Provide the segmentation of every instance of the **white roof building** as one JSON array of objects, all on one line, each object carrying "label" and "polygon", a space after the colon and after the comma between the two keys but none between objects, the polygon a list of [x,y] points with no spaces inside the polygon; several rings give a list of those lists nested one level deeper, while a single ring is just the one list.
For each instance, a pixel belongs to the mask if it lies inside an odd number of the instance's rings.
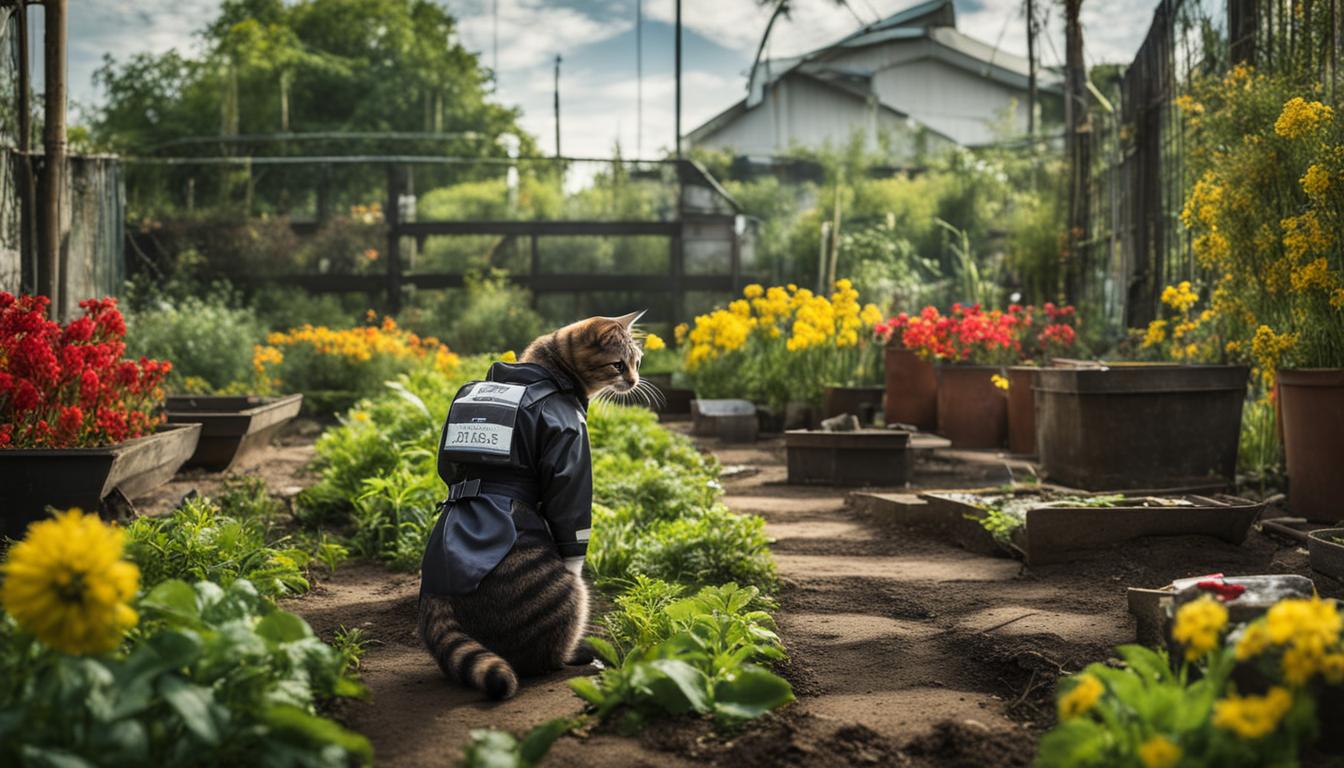
[{"label": "white roof building", "polygon": [[[794,147],[844,146],[858,132],[871,150],[885,149],[894,159],[907,159],[948,145],[977,146],[1003,139],[1000,128],[1007,122],[1012,133],[1025,134],[1027,126],[1028,61],[958,32],[952,0],[930,0],[874,23],[830,45],[799,57],[761,61],[746,97],[689,133],[690,144],[712,148],[729,148],[741,156],[776,156]],[[1060,89],[1055,75],[1038,70],[1040,98],[1058,101]]]}]

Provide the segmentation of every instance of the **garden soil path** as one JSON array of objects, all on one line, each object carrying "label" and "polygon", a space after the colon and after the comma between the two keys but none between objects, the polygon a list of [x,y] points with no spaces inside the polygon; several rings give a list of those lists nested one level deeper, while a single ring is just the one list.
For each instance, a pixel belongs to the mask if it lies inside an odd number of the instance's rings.
[{"label": "garden soil path", "polygon": [[[1158,587],[1177,577],[1220,571],[1231,573],[1307,572],[1304,552],[1254,533],[1242,548],[1203,538],[1148,539],[1081,563],[1026,569],[1014,560],[973,554],[934,537],[906,529],[853,505],[843,489],[786,486],[782,443],[776,438],[743,448],[704,443],[725,465],[726,502],[735,510],[765,516],[781,579],[777,617],[792,659],[782,671],[794,685],[797,703],[734,734],[719,734],[704,723],[683,721],[652,726],[636,739],[598,732],[559,740],[545,763],[554,766],[796,766],[869,765],[944,766],[1028,765],[1039,736],[1053,720],[1053,688],[1060,675],[1109,656],[1112,645],[1135,639],[1123,592],[1128,585]],[[577,712],[579,703],[564,681],[581,670],[528,681],[513,700],[495,705],[444,681],[414,635],[417,575],[393,573],[378,565],[356,562],[321,580],[312,594],[288,603],[328,640],[340,626],[363,628],[371,642],[361,670],[370,698],[344,705],[337,716],[373,741],[378,766],[454,766],[473,728],[494,727],[522,732],[544,720]],[[915,474],[920,487],[965,488],[998,484],[1010,479],[1004,464],[936,458],[921,461]],[[297,461],[309,448],[294,440],[258,464],[273,491],[308,483]],[[1325,595],[1342,595],[1339,583],[1317,581]]]}]

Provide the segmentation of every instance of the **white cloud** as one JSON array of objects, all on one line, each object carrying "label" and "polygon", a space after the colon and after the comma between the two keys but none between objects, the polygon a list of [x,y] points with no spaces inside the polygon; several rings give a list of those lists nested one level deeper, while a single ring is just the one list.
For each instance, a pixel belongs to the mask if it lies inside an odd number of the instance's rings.
[{"label": "white cloud", "polygon": [[[504,73],[549,62],[556,53],[579,44],[599,43],[630,29],[632,21],[601,19],[573,8],[549,4],[542,0],[498,0],[498,64],[500,71]],[[478,13],[460,15],[459,29],[464,46],[481,54],[482,62],[489,67],[493,64],[495,21],[491,8],[488,3]]]}]

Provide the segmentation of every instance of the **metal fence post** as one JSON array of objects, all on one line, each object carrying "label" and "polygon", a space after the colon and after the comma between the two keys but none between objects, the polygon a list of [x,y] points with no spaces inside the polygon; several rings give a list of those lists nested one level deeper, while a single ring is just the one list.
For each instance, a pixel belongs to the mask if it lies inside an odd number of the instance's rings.
[{"label": "metal fence post", "polygon": [[386,258],[386,304],[388,313],[394,315],[401,310],[401,293],[403,276],[400,255],[400,229],[399,200],[402,187],[402,177],[401,168],[394,163],[387,166],[387,200],[384,211],[384,219],[387,230]]}]

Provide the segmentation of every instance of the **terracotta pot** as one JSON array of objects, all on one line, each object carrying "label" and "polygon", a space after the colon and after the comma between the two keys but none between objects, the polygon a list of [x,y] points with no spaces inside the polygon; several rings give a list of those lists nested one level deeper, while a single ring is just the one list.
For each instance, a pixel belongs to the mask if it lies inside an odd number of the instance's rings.
[{"label": "terracotta pot", "polygon": [[937,368],[937,432],[952,442],[952,448],[991,449],[1003,447],[1007,437],[1008,398],[1005,393],[994,385],[991,377],[1000,371],[999,367],[946,365]]},{"label": "terracotta pot", "polygon": [[1243,366],[1148,364],[1144,365],[1098,365],[1092,368],[1043,368],[1036,372],[1034,385],[1040,463],[1045,477],[1058,484],[1087,490],[1168,491],[1220,490],[1233,482],[1249,368]]},{"label": "terracotta pot", "polygon": [[861,424],[873,424],[877,413],[881,411],[884,391],[883,387],[826,387],[824,394],[823,418],[830,418],[838,415],[851,414],[859,418]]},{"label": "terracotta pot", "polygon": [[1289,492],[1289,506],[1294,514],[1315,521],[1338,521],[1344,518],[1344,474],[1341,470],[1341,462],[1344,458],[1344,369],[1279,370],[1277,378]]},{"label": "terracotta pot", "polygon": [[1010,454],[1021,455],[1033,455],[1037,452],[1036,441],[1035,401],[1032,387],[1036,368],[1028,366],[1015,366],[1007,369],[1008,388],[1008,446]]},{"label": "terracotta pot", "polygon": [[936,371],[933,364],[920,358],[912,352],[899,347],[888,346],[885,351],[885,420],[888,425],[897,423],[911,425],[921,430],[932,431],[937,427],[938,386]]}]

